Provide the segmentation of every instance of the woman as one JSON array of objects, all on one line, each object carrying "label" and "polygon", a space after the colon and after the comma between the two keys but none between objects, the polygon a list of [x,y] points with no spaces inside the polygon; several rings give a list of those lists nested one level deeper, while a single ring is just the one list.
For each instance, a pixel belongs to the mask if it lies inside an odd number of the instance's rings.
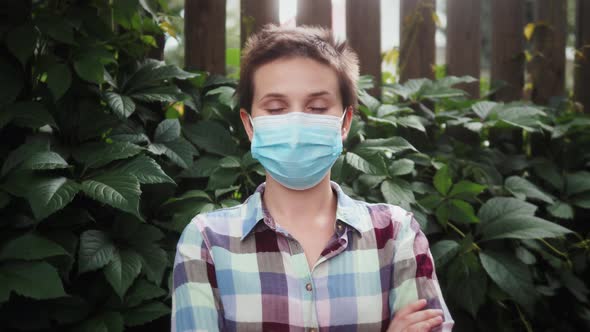
[{"label": "woman", "polygon": [[288,28],[269,25],[249,39],[243,53],[239,91],[241,121],[251,141],[252,154],[266,169],[266,181],[241,205],[196,216],[185,229],[178,244],[174,275],[172,331],[300,331],[352,330],[357,331],[451,331],[453,321],[442,297],[427,240],[412,214],[397,206],[385,204],[371,204],[351,199],[330,178],[330,169],[342,150],[342,141],[346,138],[357,101],[358,58],[346,43],[336,42],[328,30],[306,27]]}]

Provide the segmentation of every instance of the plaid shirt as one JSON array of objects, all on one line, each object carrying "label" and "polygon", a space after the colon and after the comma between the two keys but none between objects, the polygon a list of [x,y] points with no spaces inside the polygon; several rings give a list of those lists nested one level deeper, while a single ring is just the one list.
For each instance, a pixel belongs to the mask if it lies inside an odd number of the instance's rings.
[{"label": "plaid shirt", "polygon": [[383,204],[373,204],[350,199],[335,182],[330,183],[338,198],[335,232],[311,272],[301,245],[272,219],[263,204],[264,182],[242,205],[197,215],[185,229],[178,243],[173,276],[172,331],[385,331],[395,312],[409,303],[423,298],[427,299],[427,308],[442,309],[444,313],[444,323],[432,331],[450,331],[454,323],[442,296],[428,242],[412,214],[398,206]]}]

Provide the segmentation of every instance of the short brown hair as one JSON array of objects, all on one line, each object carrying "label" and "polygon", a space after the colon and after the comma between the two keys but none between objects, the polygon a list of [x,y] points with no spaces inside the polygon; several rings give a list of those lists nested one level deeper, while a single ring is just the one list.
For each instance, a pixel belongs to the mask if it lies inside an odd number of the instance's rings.
[{"label": "short brown hair", "polygon": [[253,74],[260,66],[281,58],[298,57],[303,57],[312,59],[327,65],[336,71],[338,78],[343,107],[353,106],[357,110],[357,83],[359,75],[358,57],[346,41],[337,41],[331,31],[325,28],[308,26],[290,27],[284,27],[268,24],[259,31],[248,38],[243,49],[238,90],[240,107],[251,112],[254,90]]}]

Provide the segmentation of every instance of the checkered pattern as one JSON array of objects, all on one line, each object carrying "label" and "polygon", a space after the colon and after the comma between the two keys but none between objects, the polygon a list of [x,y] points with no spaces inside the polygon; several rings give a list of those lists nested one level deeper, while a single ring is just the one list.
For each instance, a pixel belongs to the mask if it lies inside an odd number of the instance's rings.
[{"label": "checkered pattern", "polygon": [[428,300],[427,307],[444,310],[444,323],[436,331],[450,331],[454,323],[442,296],[427,240],[412,214],[398,206],[383,204],[372,204],[350,199],[335,182],[330,183],[338,197],[337,224],[334,234],[311,271],[301,245],[273,220],[263,204],[264,182],[242,205],[197,215],[185,229],[178,244],[173,277],[172,331],[384,331],[397,310],[414,301],[424,298]]}]

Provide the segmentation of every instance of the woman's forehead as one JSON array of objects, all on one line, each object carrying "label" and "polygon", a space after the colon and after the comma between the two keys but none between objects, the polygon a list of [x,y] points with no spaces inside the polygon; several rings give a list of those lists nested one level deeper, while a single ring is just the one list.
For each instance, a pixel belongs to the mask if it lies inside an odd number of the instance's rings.
[{"label": "woman's forehead", "polygon": [[278,59],[263,65],[258,68],[253,75],[254,91],[254,101],[259,100],[266,95],[271,94],[282,95],[286,97],[301,97],[318,96],[322,95],[327,96],[340,97],[338,78],[337,73],[330,67],[312,59],[300,57]]}]

